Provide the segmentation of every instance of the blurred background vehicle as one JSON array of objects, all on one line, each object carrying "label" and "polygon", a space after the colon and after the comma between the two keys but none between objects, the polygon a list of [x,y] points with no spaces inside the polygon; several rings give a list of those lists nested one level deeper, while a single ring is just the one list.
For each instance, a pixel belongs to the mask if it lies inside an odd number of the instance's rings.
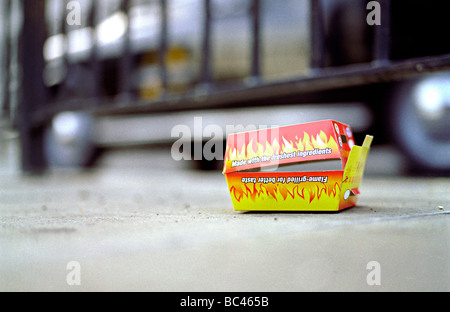
[{"label": "blurred background vehicle", "polygon": [[[450,120],[450,42],[445,38],[446,12],[442,2],[415,0],[404,3],[385,0],[375,1],[379,6],[380,25],[368,25],[367,16],[374,8],[367,1],[327,0],[68,0],[23,1],[5,0],[0,5],[1,30],[0,35],[0,116],[20,132],[23,171],[42,172],[49,166],[70,166],[83,167],[95,164],[100,152],[113,147],[142,145],[153,147],[172,144],[176,139],[171,134],[172,127],[182,124],[194,129],[194,117],[201,116],[203,125],[218,125],[225,131],[227,125],[283,125],[330,118],[351,124],[354,131],[362,136],[369,132],[375,136],[375,143],[389,143],[399,148],[409,160],[411,171],[444,174],[450,172],[450,131],[447,126]],[[220,161],[202,160],[201,168],[220,168]],[[210,138],[199,136],[191,143],[204,142]]]}]

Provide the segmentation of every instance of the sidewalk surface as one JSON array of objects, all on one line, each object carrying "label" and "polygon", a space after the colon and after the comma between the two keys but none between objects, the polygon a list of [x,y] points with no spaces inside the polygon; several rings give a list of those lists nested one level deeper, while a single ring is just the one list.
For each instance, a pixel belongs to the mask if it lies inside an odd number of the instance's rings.
[{"label": "sidewalk surface", "polygon": [[406,177],[399,172],[403,161],[387,149],[374,147],[369,157],[367,172],[363,182],[358,206],[338,213],[234,213],[223,175],[219,171],[207,172],[193,171],[185,164],[172,162],[169,151],[120,151],[106,154],[99,167],[89,172],[53,171],[42,177],[23,176],[18,169],[18,150],[14,138],[1,141],[0,158],[0,291],[450,291],[450,250],[449,241],[450,178],[432,178]]}]

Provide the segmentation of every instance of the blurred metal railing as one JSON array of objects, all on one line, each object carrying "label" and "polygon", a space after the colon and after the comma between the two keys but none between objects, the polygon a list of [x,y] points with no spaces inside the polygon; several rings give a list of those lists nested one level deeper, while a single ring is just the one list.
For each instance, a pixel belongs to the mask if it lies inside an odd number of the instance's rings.
[{"label": "blurred metal railing", "polygon": [[[96,35],[101,21],[100,7],[104,1],[83,1],[89,6],[87,23],[82,26],[90,29],[92,38],[90,48],[83,52],[89,56],[83,61],[90,74],[80,78],[92,92],[84,94],[68,93],[61,97],[59,85],[45,85],[42,78],[47,69],[48,61],[43,58],[43,48],[50,35],[45,23],[48,1],[23,0],[23,30],[21,40],[21,57],[23,98],[18,117],[22,141],[24,171],[35,171],[47,167],[42,148],[45,128],[56,114],[63,111],[82,110],[97,116],[171,112],[198,109],[223,108],[264,105],[334,101],[367,98],[367,86],[402,79],[416,74],[450,67],[450,53],[436,57],[423,57],[399,62],[390,60],[390,33],[389,0],[381,0],[383,24],[374,28],[371,62],[347,66],[331,67],[326,65],[325,18],[321,0],[309,0],[310,20],[310,74],[274,81],[266,81],[262,75],[262,41],[261,0],[249,0],[248,18],[250,26],[250,62],[247,78],[232,85],[217,85],[213,79],[212,50],[213,0],[200,0],[202,15],[200,62],[199,76],[189,89],[180,94],[170,92],[168,75],[169,31],[168,0],[147,1],[158,8],[159,24],[158,40],[155,45],[157,52],[158,78],[160,87],[159,95],[151,100],[139,98],[134,89],[133,80],[136,76],[135,52],[132,40],[129,14],[132,0],[119,0],[118,10],[126,15],[118,63],[114,94],[105,94],[105,79],[114,79],[105,75],[103,50]],[[62,19],[56,22],[66,39],[73,28],[65,23],[69,11],[62,9]],[[60,60],[69,72],[76,62],[70,60],[66,46],[60,56]],[[5,92],[0,106],[5,112]],[[3,85],[11,77],[6,74],[1,81]],[[15,1],[3,1],[3,9]],[[2,21],[5,26],[9,23],[6,17]],[[13,51],[7,49],[6,55],[11,56]],[[5,40],[4,33],[0,40]]]},{"label": "blurred metal railing", "polygon": [[20,99],[20,81],[21,77],[19,59],[19,42],[21,30],[21,26],[23,17],[22,6],[20,1],[13,1],[7,0],[0,3],[0,117],[8,120],[11,124],[15,124],[17,109]]}]

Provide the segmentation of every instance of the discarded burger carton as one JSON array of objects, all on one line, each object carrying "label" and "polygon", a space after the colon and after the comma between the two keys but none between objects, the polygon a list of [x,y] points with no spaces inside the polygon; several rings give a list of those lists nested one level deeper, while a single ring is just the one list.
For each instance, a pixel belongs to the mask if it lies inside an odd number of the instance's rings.
[{"label": "discarded burger carton", "polygon": [[362,146],[356,146],[351,128],[345,124],[331,120],[324,120],[315,122],[232,134],[228,136],[223,169],[235,211],[336,211],[355,206],[357,202],[357,197],[368,154],[373,137],[367,136]]}]

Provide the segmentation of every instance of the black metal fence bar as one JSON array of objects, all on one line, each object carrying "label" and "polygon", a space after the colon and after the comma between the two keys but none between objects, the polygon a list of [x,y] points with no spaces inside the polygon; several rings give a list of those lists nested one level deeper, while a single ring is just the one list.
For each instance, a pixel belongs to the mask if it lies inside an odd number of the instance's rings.
[{"label": "black metal fence bar", "polygon": [[90,62],[95,82],[94,94],[93,95],[94,100],[97,105],[101,103],[100,99],[104,96],[103,79],[103,68],[101,62],[100,50],[98,36],[97,27],[100,21],[99,18],[99,1],[92,1],[90,14],[89,17],[89,26],[94,30],[94,35],[92,40],[92,44],[90,58]]},{"label": "black metal fence bar", "polygon": [[324,37],[325,30],[322,4],[320,0],[310,0],[310,66],[312,70],[316,70],[324,67],[324,50]]},{"label": "black metal fence bar", "polygon": [[0,63],[1,74],[0,84],[0,88],[3,92],[0,93],[0,117],[9,115],[9,80],[10,75],[9,52],[9,40],[10,10],[10,1],[9,0],[5,1],[2,1],[0,5],[0,18],[1,16],[0,25]]},{"label": "black metal fence bar", "polygon": [[212,81],[211,62],[211,28],[212,24],[211,5],[211,0],[203,0],[204,17],[203,21],[202,48],[201,73],[201,81],[204,86],[209,87]]},{"label": "black metal fence bar", "polygon": [[391,19],[390,14],[391,10],[390,5],[390,0],[380,0],[381,20],[381,25],[375,25],[374,35],[373,54],[373,58],[375,62],[382,62],[390,60],[390,49],[391,47],[390,40]]},{"label": "black metal fence bar", "polygon": [[[133,62],[131,48],[130,18],[128,17],[125,30],[123,41],[122,55],[120,59],[119,82],[119,91],[121,95],[121,102],[125,101],[125,105],[131,105],[131,99],[133,86],[132,84]],[[130,0],[122,0],[120,10],[124,13],[129,16]]]},{"label": "black metal fence bar", "polygon": [[255,82],[259,82],[261,78],[261,18],[261,4],[260,0],[252,0],[251,14],[252,28],[252,47],[251,45],[252,52],[251,73],[251,77]]},{"label": "black metal fence bar", "polygon": [[42,50],[46,37],[45,23],[43,23],[45,15],[45,1],[32,1],[28,0],[23,2],[23,22],[21,46],[21,53],[20,57],[22,70],[22,82],[23,92],[19,107],[19,128],[21,140],[21,165],[24,172],[31,173],[40,173],[48,166],[44,155],[44,127],[35,127],[33,123],[33,115],[47,104],[48,97],[42,77],[43,70],[45,65]]},{"label": "black metal fence bar", "polygon": [[21,92],[20,80],[22,76],[20,69],[20,53],[21,49],[20,45],[21,33],[21,24],[23,14],[22,7],[23,5],[21,1],[7,1],[8,5],[7,10],[9,26],[5,29],[7,37],[7,60],[6,62],[7,66],[6,70],[8,71],[6,79],[7,83],[7,88],[6,92],[8,93],[7,98],[7,111],[9,114],[9,118],[13,123],[17,123],[17,111],[19,104]]},{"label": "black metal fence bar", "polygon": [[[55,29],[55,33],[51,34],[52,35],[57,35],[58,33],[62,34],[67,41],[68,43],[68,37],[70,29],[66,19],[67,19],[67,12],[68,11],[64,10],[63,16],[57,29]],[[71,63],[69,59],[69,53],[68,44],[67,47],[60,57],[61,57],[61,65],[59,65],[64,67],[66,71],[66,76],[67,78],[69,74],[70,76],[71,67]],[[54,102],[54,99],[51,95],[48,101],[47,106],[56,105]],[[69,0],[65,0],[67,1],[64,1],[64,8],[66,8],[66,6]]]},{"label": "black metal fence bar", "polygon": [[161,96],[163,99],[166,98],[168,90],[168,73],[167,64],[168,58],[167,60],[168,46],[168,15],[167,0],[160,0],[160,15],[161,13],[160,28],[159,51],[158,50],[159,66],[159,72],[161,83],[162,92]]}]

